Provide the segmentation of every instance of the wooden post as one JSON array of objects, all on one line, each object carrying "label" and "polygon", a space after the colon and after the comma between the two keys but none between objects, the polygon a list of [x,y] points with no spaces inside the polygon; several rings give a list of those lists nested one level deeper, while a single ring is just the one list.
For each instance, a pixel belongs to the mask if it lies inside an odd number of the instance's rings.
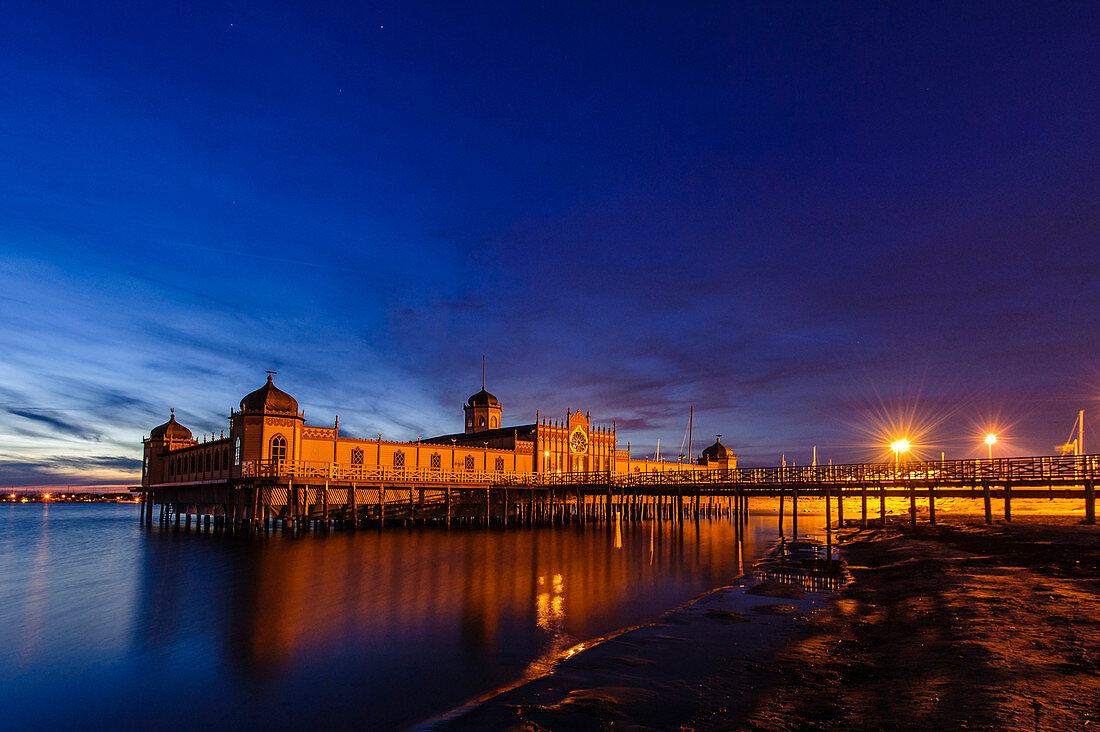
[{"label": "wooden post", "polygon": [[322,492],[322,518],[325,529],[328,530],[329,514],[328,495],[329,481],[326,479]]},{"label": "wooden post", "polygon": [[916,484],[911,482],[909,486],[910,500],[910,524],[915,527],[917,520]]},{"label": "wooden post", "polygon": [[1011,511],[1011,487],[1009,483],[1005,483],[1003,487],[1004,503],[1004,513],[1006,522],[1012,522]]},{"label": "wooden post", "polygon": [[450,484],[445,485],[445,523],[448,528],[452,525],[452,493]]},{"label": "wooden post", "polygon": [[[288,480],[287,503],[287,515],[293,528],[296,528],[298,517],[298,505],[297,490],[292,480]],[[287,520],[284,518],[284,529],[286,526]]]},{"label": "wooden post", "polygon": [[935,526],[937,522],[935,503],[935,487],[931,485],[929,487],[929,503],[930,523]]},{"label": "wooden post", "polygon": [[1095,510],[1095,490],[1094,481],[1087,480],[1084,487],[1085,493],[1085,523],[1089,525],[1095,525],[1096,521]]},{"label": "wooden post", "polygon": [[868,490],[866,485],[861,486],[861,528],[866,529],[868,525]]},{"label": "wooden post", "polygon": [[792,537],[797,540],[798,534],[798,500],[797,487],[792,485]]},{"label": "wooden post", "polygon": [[826,536],[827,540],[826,545],[826,560],[825,564],[827,568],[831,566],[833,528],[831,524],[831,498],[829,488],[826,484],[824,488],[824,492],[826,512]]},{"label": "wooden post", "polygon": [[356,486],[353,482],[349,484],[348,502],[347,502],[350,507],[351,515],[351,525],[353,529],[357,529],[359,525],[357,502]]},{"label": "wooden post", "polygon": [[385,489],[384,485],[379,485],[379,526],[380,528],[384,527],[385,513]]},{"label": "wooden post", "polygon": [[882,527],[886,528],[886,484],[882,483],[880,486],[880,515]]},{"label": "wooden post", "polygon": [[784,537],[784,496],[782,488],[781,486],[779,489],[779,502],[778,523],[779,535]]},{"label": "wooden post", "polygon": [[843,487],[838,487],[837,494],[837,504],[838,528],[843,528],[844,524],[843,490]]},{"label": "wooden post", "polygon": [[983,482],[983,494],[984,502],[985,522],[987,524],[992,524],[992,514],[991,491],[988,481]]}]

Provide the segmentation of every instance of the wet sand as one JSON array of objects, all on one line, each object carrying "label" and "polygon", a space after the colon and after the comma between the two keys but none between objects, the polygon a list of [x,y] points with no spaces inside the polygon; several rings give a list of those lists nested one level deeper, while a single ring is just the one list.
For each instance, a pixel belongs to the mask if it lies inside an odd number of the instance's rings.
[{"label": "wet sand", "polygon": [[[1014,503],[1015,522],[986,525],[970,501],[943,504],[938,526],[931,526],[924,510],[916,527],[909,526],[906,502],[893,502],[885,531],[875,524],[863,531],[854,520],[836,535],[851,581],[838,593],[827,592],[813,576],[776,577],[774,559],[765,559],[751,574],[671,612],[653,623],[577,649],[548,675],[520,685],[432,726],[442,729],[587,730],[626,729],[689,730],[933,730],[952,729],[1053,730],[1090,729],[1100,723],[1100,527],[1082,525],[1081,507],[1043,501]],[[1051,508],[1067,509],[1064,516],[1043,514]]]},{"label": "wet sand", "polygon": [[752,669],[769,662],[786,643],[804,635],[812,617],[831,606],[832,596],[821,577],[805,575],[805,567],[818,564],[825,548],[813,542],[800,542],[792,553],[790,544],[783,544],[785,558],[766,557],[751,575],[699,597],[653,622],[574,649],[550,674],[525,683],[444,719],[430,724],[426,728],[456,730],[532,730],[679,729],[687,727],[704,712],[705,691],[718,679],[727,693],[734,675],[744,682],[723,705],[724,713],[742,717],[752,709]]},{"label": "wet sand", "polygon": [[1021,515],[1011,524],[984,525],[982,517],[953,515],[932,526],[923,521],[913,528],[903,519],[891,519],[886,529],[847,529],[839,536],[854,580],[841,594],[833,611],[812,618],[808,635],[787,645],[772,661],[753,668],[751,685],[757,688],[749,713],[740,714],[725,701],[743,691],[746,682],[740,669],[731,666],[710,679],[703,693],[703,711],[688,725],[695,729],[806,730],[943,729],[1054,730],[1090,729],[1100,723],[1100,527],[1080,525],[1080,516]]}]

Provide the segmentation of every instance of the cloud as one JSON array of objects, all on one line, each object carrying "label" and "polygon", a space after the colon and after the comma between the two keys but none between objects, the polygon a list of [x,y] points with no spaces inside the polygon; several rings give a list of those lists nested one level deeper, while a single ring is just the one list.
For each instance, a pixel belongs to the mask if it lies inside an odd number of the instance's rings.
[{"label": "cloud", "polygon": [[87,457],[77,456],[63,456],[54,458],[32,459],[4,456],[0,469],[0,482],[4,487],[74,485],[87,486],[108,483],[136,483],[140,480],[141,460],[123,456],[96,455]]},{"label": "cloud", "polygon": [[94,440],[99,439],[100,434],[94,431],[90,431],[86,426],[70,422],[41,412],[52,410],[33,411],[26,409],[8,409],[3,410],[9,414],[41,424],[48,426],[56,432],[75,437]]}]

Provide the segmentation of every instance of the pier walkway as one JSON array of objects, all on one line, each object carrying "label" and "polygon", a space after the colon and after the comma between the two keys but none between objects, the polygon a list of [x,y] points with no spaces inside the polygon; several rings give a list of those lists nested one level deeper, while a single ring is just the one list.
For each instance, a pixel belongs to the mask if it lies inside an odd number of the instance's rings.
[{"label": "pier walkway", "polygon": [[982,498],[987,521],[992,521],[992,500],[1003,501],[1005,520],[1010,520],[1012,498],[1064,498],[1084,501],[1086,523],[1095,523],[1095,483],[1100,473],[1100,455],[1082,455],[708,470],[702,467],[678,466],[674,469],[625,473],[605,472],[521,473],[502,471],[453,471],[395,468],[368,468],[331,463],[282,460],[244,462],[230,479],[153,485],[136,491],[143,495],[142,521],[152,523],[154,506],[160,505],[160,521],[192,521],[248,529],[281,525],[285,528],[382,526],[388,522],[496,525],[656,519],[674,520],[747,511],[752,497],[777,497],[781,499],[825,498],[828,512],[835,497],[839,520],[844,521],[844,499],[860,499],[860,520],[868,522],[867,499],[878,498],[881,517],[885,518],[885,498],[909,498],[913,522],[918,498],[927,500],[931,520],[935,522],[937,498]]}]

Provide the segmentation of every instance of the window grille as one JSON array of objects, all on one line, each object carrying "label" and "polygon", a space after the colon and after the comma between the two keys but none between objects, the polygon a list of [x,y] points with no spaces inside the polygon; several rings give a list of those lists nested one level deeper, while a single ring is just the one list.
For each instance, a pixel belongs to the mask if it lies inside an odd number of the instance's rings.
[{"label": "window grille", "polygon": [[441,470],[441,454],[435,453],[431,455],[430,461],[430,465],[432,470]]},{"label": "window grille", "polygon": [[468,455],[465,459],[465,469],[468,471],[473,471],[475,468],[475,459],[472,455]]},{"label": "window grille", "polygon": [[276,435],[271,439],[270,448],[270,456],[272,460],[282,461],[286,460],[287,452],[286,440],[280,435]]},{"label": "window grille", "polygon": [[503,457],[497,457],[495,461],[495,470],[498,472],[504,472],[504,461]]},{"label": "window grille", "polygon": [[393,466],[396,468],[405,468],[405,453],[402,451],[396,451],[393,456]]},{"label": "window grille", "polygon": [[354,467],[361,467],[363,464],[363,450],[358,447],[353,449],[351,456],[351,465]]}]

